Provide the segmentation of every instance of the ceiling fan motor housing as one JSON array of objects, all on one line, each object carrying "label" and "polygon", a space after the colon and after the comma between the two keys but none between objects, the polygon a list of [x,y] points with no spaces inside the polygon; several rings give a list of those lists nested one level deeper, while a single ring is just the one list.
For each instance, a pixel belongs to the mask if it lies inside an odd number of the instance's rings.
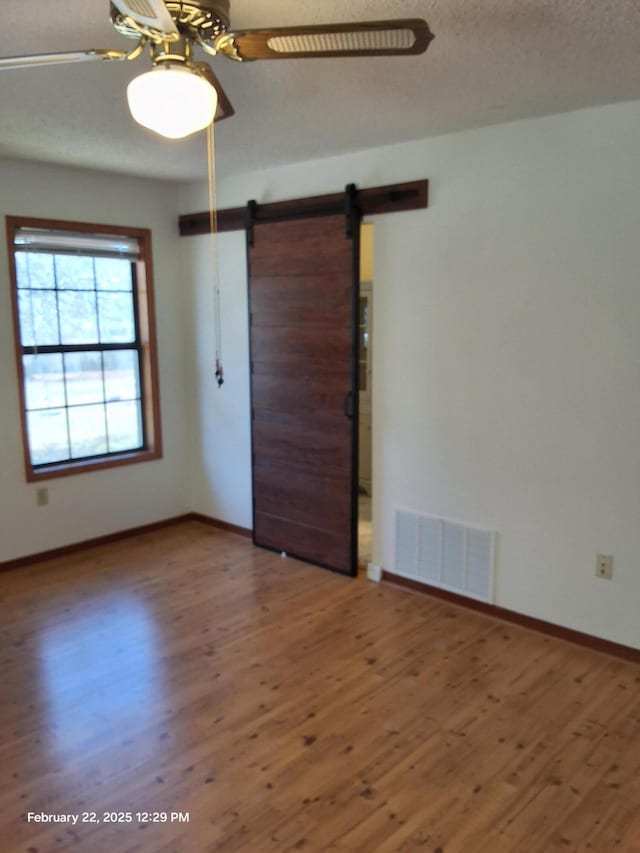
[{"label": "ceiling fan motor housing", "polygon": [[[212,44],[217,37],[229,29],[230,0],[165,0],[164,4],[181,34],[198,41]],[[139,39],[143,35],[150,35],[148,28],[139,27],[134,16],[140,4],[145,4],[145,0],[128,0],[126,5],[131,6],[132,16],[126,16],[111,3],[111,19],[116,30],[129,38]],[[158,30],[150,33],[158,41],[162,40],[163,33]]]}]

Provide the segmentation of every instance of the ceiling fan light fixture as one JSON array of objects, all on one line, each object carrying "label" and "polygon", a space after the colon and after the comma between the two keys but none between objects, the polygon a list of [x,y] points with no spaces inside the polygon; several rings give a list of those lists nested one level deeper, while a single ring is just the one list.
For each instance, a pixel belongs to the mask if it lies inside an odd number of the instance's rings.
[{"label": "ceiling fan light fixture", "polygon": [[164,63],[132,79],[127,88],[127,99],[132,116],[141,125],[165,137],[172,139],[183,138],[207,127],[213,122],[217,108],[217,92],[202,76],[186,67],[171,65]]}]

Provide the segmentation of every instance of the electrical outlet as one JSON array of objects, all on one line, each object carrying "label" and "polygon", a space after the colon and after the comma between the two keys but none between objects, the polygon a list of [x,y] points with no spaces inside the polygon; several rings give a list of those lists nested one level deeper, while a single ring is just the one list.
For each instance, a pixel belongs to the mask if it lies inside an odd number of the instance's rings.
[{"label": "electrical outlet", "polygon": [[36,492],[36,502],[37,506],[44,506],[48,505],[49,501],[49,495],[47,487],[39,487]]},{"label": "electrical outlet", "polygon": [[613,557],[610,555],[597,554],[596,576],[605,579],[612,579],[613,569]]}]

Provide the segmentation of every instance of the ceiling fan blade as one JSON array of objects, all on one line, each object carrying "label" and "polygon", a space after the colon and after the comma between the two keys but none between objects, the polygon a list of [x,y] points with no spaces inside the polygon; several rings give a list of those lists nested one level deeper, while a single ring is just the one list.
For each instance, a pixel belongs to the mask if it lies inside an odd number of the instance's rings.
[{"label": "ceiling fan blade", "polygon": [[82,62],[95,61],[114,61],[126,59],[128,54],[123,51],[89,49],[91,50],[54,53],[0,58],[0,69],[12,69]]},{"label": "ceiling fan blade", "polygon": [[172,39],[179,37],[179,32],[163,0],[111,0],[112,3],[125,18],[129,18],[144,29],[167,36]]},{"label": "ceiling fan blade", "polygon": [[201,76],[205,78],[216,91],[218,96],[218,104],[216,114],[214,121],[217,122],[235,115],[235,110],[228,98],[219,81],[213,72],[210,66],[205,62],[195,62],[191,64],[197,69]]},{"label": "ceiling fan blade", "polygon": [[222,34],[215,42],[216,48],[227,57],[240,61],[262,59],[291,59],[300,58],[410,55],[424,53],[434,36],[423,19],[396,19],[392,20],[277,28],[268,30],[249,30]]}]

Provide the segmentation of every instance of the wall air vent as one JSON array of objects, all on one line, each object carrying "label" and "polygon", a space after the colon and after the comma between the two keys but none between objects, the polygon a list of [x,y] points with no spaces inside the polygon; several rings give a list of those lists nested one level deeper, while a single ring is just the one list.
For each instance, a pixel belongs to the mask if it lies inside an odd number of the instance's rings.
[{"label": "wall air vent", "polygon": [[395,574],[489,603],[493,602],[494,592],[495,532],[468,526],[446,519],[398,510],[396,516]]}]

